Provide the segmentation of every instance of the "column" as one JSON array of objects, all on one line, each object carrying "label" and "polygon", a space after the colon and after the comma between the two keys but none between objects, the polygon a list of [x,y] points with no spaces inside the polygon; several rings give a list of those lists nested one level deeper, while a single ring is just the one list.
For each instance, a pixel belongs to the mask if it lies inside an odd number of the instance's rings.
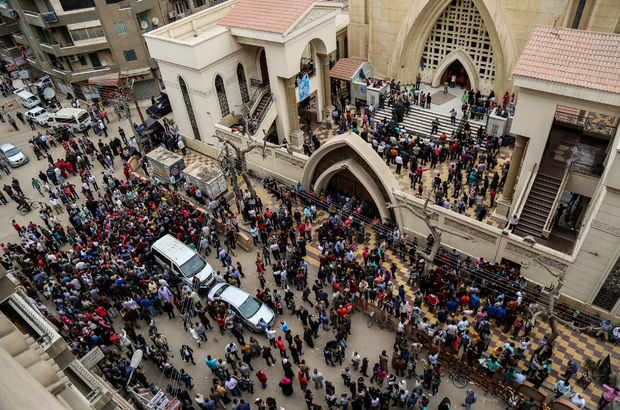
[{"label": "column", "polygon": [[514,150],[511,158],[509,171],[504,185],[502,194],[498,197],[496,208],[493,213],[494,218],[501,221],[505,221],[508,219],[515,188],[516,181],[520,170],[526,144],[526,138],[520,135],[517,135]]},{"label": "column", "polygon": [[329,54],[322,54],[316,53],[319,60],[321,69],[321,75],[323,87],[323,104],[322,111],[323,121],[329,129],[332,124],[332,114],[333,108],[331,90],[331,83],[329,63]]},{"label": "column", "polygon": [[293,76],[286,80],[286,84],[287,108],[290,128],[288,142],[289,140],[289,145],[292,149],[300,152],[303,151],[304,134],[300,129],[299,123],[297,102],[296,101],[296,76]]}]

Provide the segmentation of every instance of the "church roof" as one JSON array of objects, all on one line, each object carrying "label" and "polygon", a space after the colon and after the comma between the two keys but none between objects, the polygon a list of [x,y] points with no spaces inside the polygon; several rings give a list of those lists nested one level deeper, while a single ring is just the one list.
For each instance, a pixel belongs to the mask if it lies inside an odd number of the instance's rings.
[{"label": "church roof", "polygon": [[537,26],[533,31],[513,71],[513,75],[533,78],[598,90],[614,93],[620,93],[620,35],[546,26]]},{"label": "church roof", "polygon": [[352,58],[340,58],[336,63],[330,70],[330,77],[333,78],[346,81],[351,81],[357,70],[361,67],[364,62],[364,60]]},{"label": "church roof", "polygon": [[242,0],[230,10],[217,24],[232,27],[282,34],[313,4],[314,0]]}]

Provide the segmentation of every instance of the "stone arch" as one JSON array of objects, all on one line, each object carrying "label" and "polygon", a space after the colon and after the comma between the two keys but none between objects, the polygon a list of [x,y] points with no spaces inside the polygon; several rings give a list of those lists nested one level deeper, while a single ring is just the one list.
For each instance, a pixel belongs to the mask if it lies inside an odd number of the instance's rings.
[{"label": "stone arch", "polygon": [[[439,17],[450,4],[452,0],[416,0],[408,11],[398,32],[389,68],[390,77],[397,78],[407,83],[413,83],[420,70],[419,62],[423,54],[426,40]],[[509,86],[506,82],[518,57],[515,38],[510,26],[507,14],[501,3],[495,0],[472,0],[488,29],[495,60],[495,76],[494,87],[496,94],[502,95]],[[411,66],[406,65],[413,62]]]},{"label": "stone arch", "polygon": [[478,90],[480,85],[480,76],[470,56],[462,49],[456,49],[444,57],[444,58],[436,70],[431,83],[432,87],[436,87],[440,85],[441,78],[443,73],[453,62],[458,60],[464,67],[470,80],[472,89]]},{"label": "stone arch", "polygon": [[[307,190],[314,184],[314,190],[318,192],[325,187],[333,176],[343,169],[349,170],[364,186],[372,198],[382,218],[389,218],[394,220],[398,225],[402,227],[402,220],[400,212],[395,212],[387,208],[387,202],[395,203],[394,191],[400,186],[392,171],[372,148],[354,133],[345,133],[332,138],[313,153],[304,167],[302,179],[302,184]],[[335,160],[329,155],[337,153]]]}]

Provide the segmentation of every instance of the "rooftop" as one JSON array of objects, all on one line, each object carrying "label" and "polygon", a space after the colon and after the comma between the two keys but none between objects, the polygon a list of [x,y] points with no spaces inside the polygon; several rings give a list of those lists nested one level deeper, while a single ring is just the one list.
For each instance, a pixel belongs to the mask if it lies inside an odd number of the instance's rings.
[{"label": "rooftop", "polygon": [[280,34],[284,34],[289,27],[313,4],[314,0],[241,0],[236,6],[219,21],[219,25]]},{"label": "rooftop", "polygon": [[364,62],[364,60],[352,58],[340,58],[336,63],[330,70],[330,77],[333,78],[346,81],[351,81],[357,70],[361,67]]},{"label": "rooftop", "polygon": [[514,75],[538,79],[620,94],[620,35],[611,33],[603,33],[539,25],[533,31],[513,71]]}]

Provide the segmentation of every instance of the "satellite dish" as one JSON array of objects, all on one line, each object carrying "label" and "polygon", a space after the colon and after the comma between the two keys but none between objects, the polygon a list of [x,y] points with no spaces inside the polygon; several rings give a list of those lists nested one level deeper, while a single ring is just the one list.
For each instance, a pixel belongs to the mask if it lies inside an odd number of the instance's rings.
[{"label": "satellite dish", "polygon": [[101,65],[105,67],[108,64],[106,60],[101,60]]},{"label": "satellite dish", "polygon": [[55,96],[55,92],[53,88],[49,87],[48,87],[44,89],[43,94],[45,98],[45,99],[50,100],[54,98]]},{"label": "satellite dish", "polygon": [[158,17],[153,17],[152,20],[152,24],[155,26],[159,25],[159,21]]},{"label": "satellite dish", "polygon": [[146,21],[141,21],[140,25],[143,30],[149,29],[148,28],[148,22]]}]

